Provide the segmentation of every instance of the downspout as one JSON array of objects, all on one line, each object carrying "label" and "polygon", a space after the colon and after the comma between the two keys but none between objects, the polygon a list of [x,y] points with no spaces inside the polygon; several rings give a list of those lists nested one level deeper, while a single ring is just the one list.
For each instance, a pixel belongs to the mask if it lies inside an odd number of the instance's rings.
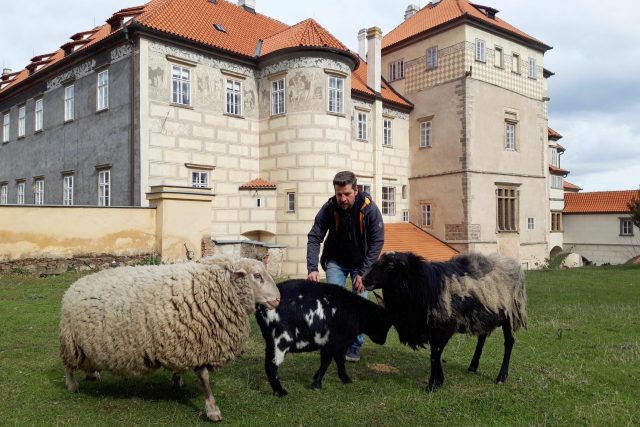
[{"label": "downspout", "polygon": [[125,38],[130,45],[132,49],[130,57],[130,145],[130,177],[129,184],[130,200],[129,202],[130,206],[135,206],[135,78],[136,74],[135,63],[135,44],[134,40],[130,38],[128,26],[123,26],[123,33]]}]

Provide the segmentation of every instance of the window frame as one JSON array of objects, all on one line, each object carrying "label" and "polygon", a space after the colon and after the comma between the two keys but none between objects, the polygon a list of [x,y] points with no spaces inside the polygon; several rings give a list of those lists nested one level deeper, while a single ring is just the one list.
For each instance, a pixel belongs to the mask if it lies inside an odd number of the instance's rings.
[{"label": "window frame", "polygon": [[537,79],[537,74],[536,69],[537,67],[535,58],[528,58],[528,78],[535,80]]},{"label": "window frame", "polygon": [[[505,120],[504,147],[505,151],[509,151],[513,152],[518,151],[517,140],[517,121],[511,120]],[[510,127],[512,128],[512,132],[509,132]]]},{"label": "window frame", "polygon": [[17,181],[16,186],[16,204],[19,205],[24,205],[25,203],[26,181],[24,180],[20,180],[22,181]]},{"label": "window frame", "polygon": [[1,184],[0,185],[0,205],[7,205],[8,203],[8,185],[7,183],[3,183]]},{"label": "window frame", "polygon": [[271,115],[274,116],[281,115],[286,113],[286,99],[285,95],[286,91],[286,82],[284,77],[282,78],[271,81]]},{"label": "window frame", "polygon": [[479,62],[486,63],[486,44],[484,40],[485,39],[476,38],[475,41],[475,61]]},{"label": "window frame", "polygon": [[560,211],[551,211],[550,232],[561,232],[563,231],[562,216],[562,212]]},{"label": "window frame", "polygon": [[5,112],[3,115],[3,130],[2,143],[6,143],[10,141],[10,112]]},{"label": "window frame", "polygon": [[229,77],[225,77],[225,114],[237,117],[243,117],[243,81],[239,79]]},{"label": "window frame", "polygon": [[357,110],[356,113],[357,120],[356,121],[357,126],[356,137],[359,140],[364,141],[368,141],[368,113],[366,112]]},{"label": "window frame", "polygon": [[33,194],[34,198],[34,204],[37,205],[43,205],[45,196],[44,178],[36,178],[38,179],[34,179],[34,190]]},{"label": "window frame", "polygon": [[402,222],[407,223],[409,222],[409,210],[406,209],[402,211]]},{"label": "window frame", "polygon": [[[192,90],[191,92],[192,72],[194,68],[175,64],[171,64],[171,104],[179,106],[192,107]],[[176,70],[179,73],[176,75]],[[185,73],[187,74],[185,79]]]},{"label": "window frame", "polygon": [[75,88],[73,84],[64,87],[64,123],[69,122],[75,120]]},{"label": "window frame", "polygon": [[535,218],[533,217],[528,217],[527,220],[527,230],[530,231],[534,231],[535,229]]},{"label": "window frame", "polygon": [[[337,75],[329,75],[327,82],[327,111],[332,114],[338,114],[343,115],[345,110],[345,99],[344,95],[345,89],[345,78]],[[331,82],[335,82],[334,86]]]},{"label": "window frame", "polygon": [[516,74],[521,74],[520,54],[515,52],[512,53],[512,58],[511,71]]},{"label": "window frame", "polygon": [[292,191],[290,191],[286,193],[286,212],[289,213],[295,213],[296,209],[295,197],[296,193]]},{"label": "window frame", "polygon": [[517,186],[511,185],[499,185],[496,189],[496,231],[499,233],[519,232],[519,208],[520,192]]},{"label": "window frame", "polygon": [[438,67],[438,49],[437,44],[436,46],[432,46],[426,49],[426,70],[430,70],[434,69]]},{"label": "window frame", "polygon": [[501,69],[504,69],[504,49],[500,46],[495,45],[497,46],[494,46],[494,66]]},{"label": "window frame", "polygon": [[[209,188],[209,171],[205,170],[191,170],[191,188]],[[204,181],[203,182],[202,177],[205,177]]]},{"label": "window frame", "polygon": [[382,186],[381,211],[382,215],[391,216],[396,216],[396,207],[395,186]]},{"label": "window frame", "polygon": [[389,81],[393,81],[400,80],[404,78],[404,58],[397,60],[389,63]]},{"label": "window frame", "polygon": [[431,148],[433,143],[433,120],[425,120],[420,122],[420,137],[419,148]]},{"label": "window frame", "polygon": [[44,105],[43,98],[39,98],[35,100],[34,111],[34,131],[35,133],[43,131],[44,117]]},{"label": "window frame", "polygon": [[432,227],[433,225],[433,205],[430,203],[422,203],[421,206],[421,221],[422,227]]},{"label": "window frame", "polygon": [[20,138],[24,138],[26,135],[26,106],[25,104],[18,106],[18,130],[17,137]]},{"label": "window frame", "polygon": [[[111,186],[111,169],[109,168],[98,170],[98,206],[105,207],[111,206],[112,197]],[[103,179],[104,176],[107,179]]]},{"label": "window frame", "polygon": [[[109,69],[98,72],[96,80],[96,111],[98,112],[106,110],[109,108]],[[106,78],[101,78],[101,77],[106,75]]]},{"label": "window frame", "polygon": [[392,119],[388,118],[383,118],[383,138],[382,145],[387,147],[391,147],[393,143],[392,134],[393,126]]},{"label": "window frame", "polygon": [[633,231],[634,226],[633,222],[631,218],[620,218],[620,236],[623,237],[633,237],[634,235],[634,229]]},{"label": "window frame", "polygon": [[74,206],[74,183],[75,179],[73,174],[67,174],[63,176],[63,206]]},{"label": "window frame", "polygon": [[364,183],[360,183],[356,185],[358,192],[364,192],[368,194],[371,194],[371,184]]}]

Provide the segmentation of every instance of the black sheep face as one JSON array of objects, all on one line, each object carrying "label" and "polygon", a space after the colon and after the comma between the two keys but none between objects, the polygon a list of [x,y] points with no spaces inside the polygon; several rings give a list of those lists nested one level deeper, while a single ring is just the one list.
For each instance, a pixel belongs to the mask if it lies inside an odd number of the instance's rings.
[{"label": "black sheep face", "polygon": [[370,291],[376,289],[383,289],[394,283],[402,282],[404,273],[406,270],[407,263],[406,254],[402,253],[389,252],[382,255],[370,268],[363,277],[363,281],[366,289]]}]

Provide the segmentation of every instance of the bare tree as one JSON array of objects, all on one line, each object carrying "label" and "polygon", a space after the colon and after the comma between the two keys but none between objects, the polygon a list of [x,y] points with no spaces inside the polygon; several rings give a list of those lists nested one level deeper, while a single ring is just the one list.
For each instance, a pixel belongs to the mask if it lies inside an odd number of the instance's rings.
[{"label": "bare tree", "polygon": [[627,206],[630,212],[632,222],[636,227],[640,228],[640,188],[635,197],[629,202],[628,202]]}]

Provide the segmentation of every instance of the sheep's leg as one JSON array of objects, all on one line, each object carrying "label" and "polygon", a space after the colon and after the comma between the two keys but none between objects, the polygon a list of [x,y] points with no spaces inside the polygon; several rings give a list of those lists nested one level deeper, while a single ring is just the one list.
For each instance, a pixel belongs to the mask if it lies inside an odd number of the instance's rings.
[{"label": "sheep's leg", "polygon": [[430,342],[431,355],[430,356],[431,368],[428,386],[428,391],[432,392],[443,385],[444,381],[444,376],[441,361],[441,356],[450,337],[440,337],[436,339],[432,339]]},{"label": "sheep's leg", "polygon": [[85,378],[86,381],[99,381],[101,378],[99,371],[95,370],[91,370],[93,371],[87,371]]},{"label": "sheep's leg", "polygon": [[288,395],[288,393],[282,386],[278,377],[278,367],[282,360],[278,360],[279,364],[276,364],[275,355],[275,349],[268,344],[265,350],[265,360],[264,365],[266,374],[274,395],[279,397],[283,397]]},{"label": "sheep's leg", "polygon": [[222,419],[221,412],[217,406],[210,386],[208,369],[205,366],[194,369],[206,394],[205,403],[206,414],[208,418],[212,421],[221,421]]},{"label": "sheep's leg", "polygon": [[68,368],[69,367],[65,368],[65,384],[67,388],[70,392],[77,392],[79,389],[79,385],[74,375],[74,369]]},{"label": "sheep's leg", "polygon": [[312,388],[318,390],[322,388],[321,383],[324,376],[331,362],[332,358],[331,354],[323,347],[320,352],[321,359],[321,363],[318,370],[315,374],[313,378],[314,380],[311,386]]},{"label": "sheep's leg", "polygon": [[509,366],[511,353],[515,340],[511,326],[510,322],[508,319],[503,322],[502,326],[504,337],[504,352],[503,359],[500,371],[496,379],[496,384],[502,384],[506,382],[508,375]]},{"label": "sheep's leg", "polygon": [[477,372],[478,366],[479,366],[479,362],[487,336],[488,335],[479,335],[478,338],[477,345],[471,362],[468,368],[468,372]]},{"label": "sheep's leg", "polygon": [[338,375],[342,383],[346,384],[353,383],[351,379],[348,375],[346,371],[345,362],[345,358],[346,350],[334,355],[334,360],[337,366]]},{"label": "sheep's leg", "polygon": [[181,375],[177,373],[173,373],[172,378],[172,380],[173,388],[177,390],[182,388],[183,386],[183,380]]}]

